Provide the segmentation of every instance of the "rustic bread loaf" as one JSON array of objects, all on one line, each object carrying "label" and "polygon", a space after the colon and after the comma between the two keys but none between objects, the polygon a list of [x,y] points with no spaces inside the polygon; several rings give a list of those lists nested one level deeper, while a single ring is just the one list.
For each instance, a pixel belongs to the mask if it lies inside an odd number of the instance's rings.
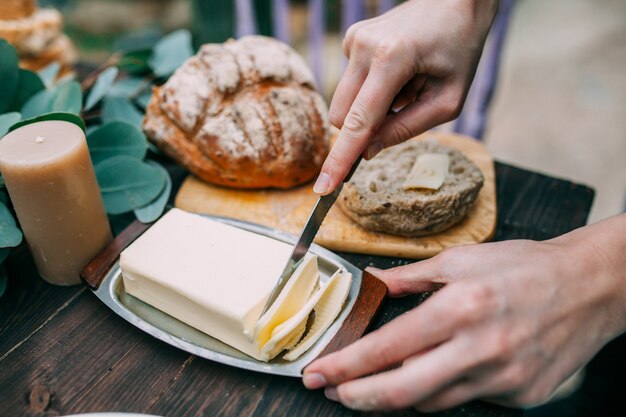
[{"label": "rustic bread loaf", "polygon": [[[362,162],[350,181],[345,185],[339,199],[339,205],[350,218],[363,227],[368,230],[406,236],[421,236],[435,233],[445,230],[463,218],[472,208],[484,181],[484,177],[478,167],[457,150],[439,144],[432,140],[414,139],[385,150],[371,160]],[[422,189],[404,190],[403,184],[418,156],[424,153],[445,153],[449,155],[450,161],[449,172],[442,186],[438,190]]]},{"label": "rustic bread loaf", "polygon": [[36,0],[0,0],[0,20],[12,20],[21,19],[29,16],[33,14],[36,8]]},{"label": "rustic bread loaf", "polygon": [[260,36],[252,36],[221,44],[209,44],[202,47],[197,55],[186,61],[163,86],[156,88],[147,110],[143,125],[144,131],[152,142],[200,178],[215,184],[239,188],[288,188],[308,181],[317,174],[329,149],[327,108],[320,94],[315,90],[312,76],[301,57],[288,46],[276,40]]},{"label": "rustic bread loaf", "polygon": [[62,29],[63,19],[59,11],[52,9],[38,9],[35,13],[27,17],[15,20],[0,20],[0,37],[6,40],[14,46],[20,56],[29,56],[36,57],[44,52],[49,45],[58,37]]}]

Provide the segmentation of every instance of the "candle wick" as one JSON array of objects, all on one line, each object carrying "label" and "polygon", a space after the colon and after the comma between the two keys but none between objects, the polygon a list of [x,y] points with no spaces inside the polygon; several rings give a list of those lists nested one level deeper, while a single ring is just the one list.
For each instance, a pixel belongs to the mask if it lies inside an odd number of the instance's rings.
[{"label": "candle wick", "polygon": [[42,143],[46,141],[46,138],[39,136],[37,138],[36,136],[35,142],[38,143]]}]

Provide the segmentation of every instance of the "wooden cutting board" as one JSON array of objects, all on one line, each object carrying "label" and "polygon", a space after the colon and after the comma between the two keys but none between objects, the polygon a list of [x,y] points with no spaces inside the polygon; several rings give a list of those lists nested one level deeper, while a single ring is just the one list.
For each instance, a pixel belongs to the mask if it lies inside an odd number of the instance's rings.
[{"label": "wooden cutting board", "polygon": [[[331,250],[367,254],[411,258],[424,258],[433,256],[449,247],[487,241],[494,235],[496,223],[496,207],[495,174],[492,158],[484,146],[474,139],[449,133],[427,133],[413,140],[434,138],[442,144],[459,149],[482,170],[486,181],[479,194],[476,205],[464,220],[447,230],[434,235],[416,238],[409,238],[366,231],[347,217],[337,205],[332,208],[318,232],[315,242]],[[312,191],[312,183],[289,190],[272,190],[246,191],[231,189],[210,185],[190,175],[184,182],[176,197],[175,205],[180,208],[192,212],[230,217],[244,220],[268,226],[298,235],[303,227],[318,197]]]}]

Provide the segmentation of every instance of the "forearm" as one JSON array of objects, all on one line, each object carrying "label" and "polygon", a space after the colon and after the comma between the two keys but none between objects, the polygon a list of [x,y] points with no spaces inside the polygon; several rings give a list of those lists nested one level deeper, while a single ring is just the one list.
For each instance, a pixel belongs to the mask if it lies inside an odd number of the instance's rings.
[{"label": "forearm", "polygon": [[598,292],[599,302],[608,312],[607,316],[606,336],[610,339],[626,331],[626,212],[582,228],[549,241],[559,244],[563,244],[571,249],[570,260],[582,268],[590,283],[590,290]]}]

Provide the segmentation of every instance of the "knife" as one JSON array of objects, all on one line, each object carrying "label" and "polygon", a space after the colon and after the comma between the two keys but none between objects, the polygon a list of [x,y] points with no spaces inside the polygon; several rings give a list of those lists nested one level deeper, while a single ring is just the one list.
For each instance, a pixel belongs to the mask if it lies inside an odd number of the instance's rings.
[{"label": "knife", "polygon": [[289,280],[293,273],[300,263],[308,251],[324,219],[340,193],[345,183],[349,181],[362,159],[360,155],[344,179],[332,193],[320,197],[312,210],[287,263],[282,272],[266,303],[260,316],[262,316],[269,309]]}]

